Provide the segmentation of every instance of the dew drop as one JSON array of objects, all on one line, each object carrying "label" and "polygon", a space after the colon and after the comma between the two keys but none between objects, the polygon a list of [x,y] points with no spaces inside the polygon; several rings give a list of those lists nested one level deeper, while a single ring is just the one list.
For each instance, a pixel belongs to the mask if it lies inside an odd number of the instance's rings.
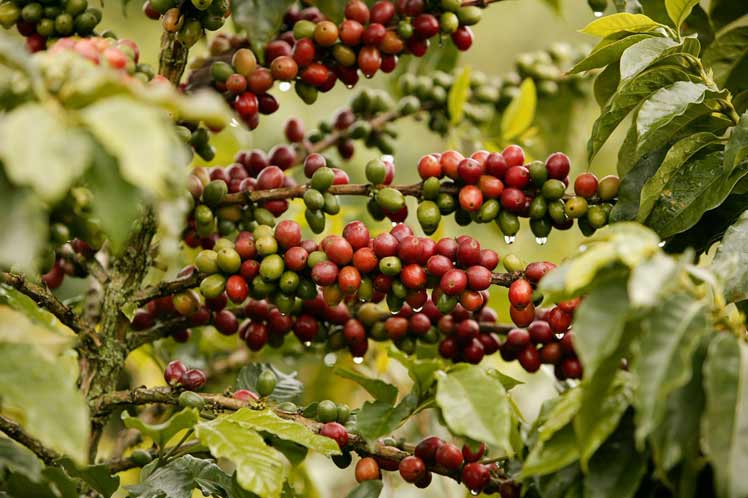
[{"label": "dew drop", "polygon": [[282,92],[287,92],[291,87],[291,83],[289,82],[281,82],[279,85],[279,90]]},{"label": "dew drop", "polygon": [[356,364],[362,364],[364,360],[363,357],[358,356],[353,358],[353,362]]},{"label": "dew drop", "polygon": [[578,248],[580,252],[585,252],[587,250],[587,246],[584,244],[583,244],[578,247],[580,248]]},{"label": "dew drop", "polygon": [[477,496],[479,493],[479,491],[474,490],[470,490],[470,494],[473,496]]},{"label": "dew drop", "polygon": [[660,241],[662,242],[658,243],[659,248],[660,247],[664,247],[666,243],[665,241]]},{"label": "dew drop", "polygon": [[390,314],[394,316],[398,314],[399,312],[399,310],[392,310],[391,309]]},{"label": "dew drop", "polygon": [[516,239],[517,238],[513,235],[505,235],[504,237],[505,243],[510,245],[514,243]]},{"label": "dew drop", "polygon": [[303,345],[308,348],[309,347],[310,347],[312,343],[310,342],[312,341],[305,341],[304,340]]},{"label": "dew drop", "polygon": [[398,225],[399,224],[393,221],[392,223],[391,221],[391,225],[394,227]]},{"label": "dew drop", "polygon": [[387,162],[394,162],[394,158],[393,156],[389,154],[384,154],[386,155],[382,155],[381,160]]},{"label": "dew drop", "polygon": [[232,118],[229,124],[229,126],[234,127],[239,127],[240,123],[239,122],[236,118]]},{"label": "dew drop", "polygon": [[592,14],[597,18],[602,17],[604,13],[601,11],[596,11]]},{"label": "dew drop", "polygon": [[350,84],[346,84],[348,85],[345,85],[347,89],[353,89],[354,87],[354,85]]},{"label": "dew drop", "polygon": [[337,356],[336,354],[331,352],[331,353],[326,354],[323,359],[324,364],[328,367],[331,367],[335,365],[337,361]]},{"label": "dew drop", "polygon": [[546,237],[536,237],[535,240],[537,245],[543,245],[547,244],[548,240],[548,238]]},{"label": "dew drop", "polygon": [[364,75],[366,79],[370,79],[375,75],[371,74],[364,74]]},{"label": "dew drop", "polygon": [[423,310],[423,306],[419,306],[421,307],[417,307],[413,308],[413,311],[417,313],[422,311]]}]

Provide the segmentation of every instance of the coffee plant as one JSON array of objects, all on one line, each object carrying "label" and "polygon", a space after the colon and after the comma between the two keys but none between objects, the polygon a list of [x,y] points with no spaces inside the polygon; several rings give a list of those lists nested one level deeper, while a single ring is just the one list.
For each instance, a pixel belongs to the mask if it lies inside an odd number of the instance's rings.
[{"label": "coffee plant", "polygon": [[[479,47],[502,22],[531,23],[497,0],[146,1],[141,11],[162,32],[157,53],[148,39],[133,41],[106,29],[108,12],[80,0],[4,0],[1,10],[0,57],[0,302],[0,498],[193,497],[252,498],[497,495],[503,498],[748,497],[748,95],[748,4],[737,0],[588,0],[590,22],[579,30],[597,45],[559,43],[514,57],[494,48],[491,61],[504,58],[510,71],[460,62],[460,54]],[[330,112],[328,91],[348,102]],[[252,141],[267,129],[273,142]],[[580,107],[594,120],[587,132]],[[305,119],[288,111],[309,106]]]}]

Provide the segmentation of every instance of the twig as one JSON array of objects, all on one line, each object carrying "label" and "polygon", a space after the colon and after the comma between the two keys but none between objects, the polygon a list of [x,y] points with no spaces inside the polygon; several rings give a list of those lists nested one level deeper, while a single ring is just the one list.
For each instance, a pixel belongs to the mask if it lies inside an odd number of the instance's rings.
[{"label": "twig", "polygon": [[159,284],[147,287],[136,292],[130,300],[135,304],[140,306],[152,300],[157,298],[175,294],[182,292],[198,285],[205,276],[193,271],[191,274],[185,277],[181,277],[171,281],[160,282]]},{"label": "twig", "polygon": [[29,297],[38,305],[47,310],[60,320],[59,321],[77,333],[86,332],[86,327],[80,321],[78,317],[72,309],[60,301],[45,285],[41,285],[28,281],[24,275],[10,272],[0,272],[0,282],[10,286]]},{"label": "twig", "polygon": [[159,323],[158,322],[155,326],[145,330],[132,333],[127,335],[127,342],[129,350],[133,350],[145,344],[151,343],[156,340],[170,336],[174,332],[191,327],[191,320],[187,317],[179,316]]},{"label": "twig", "polygon": [[15,422],[1,415],[0,416],[0,430],[12,439],[20,443],[29,449],[41,459],[45,464],[50,465],[60,458],[59,454],[43,445],[40,441],[29,435]]},{"label": "twig", "polygon": [[57,255],[72,263],[78,272],[87,275],[91,275],[99,282],[103,284],[107,283],[110,277],[108,273],[94,255],[87,257],[74,251],[69,245],[64,245],[56,251]]}]

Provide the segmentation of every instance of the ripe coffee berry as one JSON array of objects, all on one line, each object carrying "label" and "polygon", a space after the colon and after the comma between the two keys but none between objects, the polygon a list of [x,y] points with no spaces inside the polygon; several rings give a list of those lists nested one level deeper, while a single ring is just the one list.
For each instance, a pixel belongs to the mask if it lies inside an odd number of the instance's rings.
[{"label": "ripe coffee berry", "polygon": [[341,449],[345,448],[348,444],[349,437],[347,432],[345,428],[340,424],[336,422],[328,422],[322,426],[320,431],[320,435],[331,438],[336,441],[338,445]]},{"label": "ripe coffee berry", "polygon": [[187,390],[193,391],[199,389],[206,383],[207,379],[206,375],[202,370],[196,369],[191,369],[184,372],[179,381],[180,384]]},{"label": "ripe coffee berry", "polygon": [[570,162],[568,156],[560,152],[556,152],[549,156],[546,161],[546,167],[549,178],[563,180],[568,176],[570,169]]},{"label": "ripe coffee berry", "polygon": [[420,441],[417,445],[414,451],[414,455],[420,459],[428,465],[433,465],[436,460],[436,452],[445,443],[441,438],[434,436],[430,436]]},{"label": "ripe coffee berry", "polygon": [[520,279],[513,281],[509,288],[509,295],[508,293],[509,300],[513,307],[523,309],[532,303],[532,297],[533,291],[532,286],[528,280]]},{"label": "ripe coffee berry", "polygon": [[426,466],[423,460],[417,457],[410,455],[401,460],[398,468],[401,476],[406,482],[415,483],[424,477],[426,473]]},{"label": "ripe coffee berry", "polygon": [[187,370],[186,366],[182,362],[178,360],[174,360],[169,363],[165,369],[164,374],[164,378],[167,383],[172,386],[177,385],[184,374]]},{"label": "ripe coffee berry", "polygon": [[446,469],[453,470],[459,469],[463,463],[463,455],[460,449],[456,446],[450,443],[445,443],[438,448],[435,455],[436,463],[441,466],[445,467]]},{"label": "ripe coffee berry", "polygon": [[576,194],[582,197],[589,198],[593,196],[597,193],[598,181],[596,176],[591,173],[584,173],[576,177],[574,184],[574,189]]},{"label": "ripe coffee berry", "polygon": [[462,452],[465,462],[471,463],[476,462],[482,458],[485,452],[485,444],[481,442],[478,448],[474,452],[468,444],[463,445]]},{"label": "ripe coffee berry", "polygon": [[374,458],[370,457],[365,457],[358,461],[355,468],[355,477],[358,483],[369,480],[377,480],[381,479],[381,475],[380,466]]},{"label": "ripe coffee berry", "polygon": [[469,463],[464,466],[461,474],[463,483],[472,491],[479,492],[490,482],[490,472],[488,466],[475,462],[473,463]]}]

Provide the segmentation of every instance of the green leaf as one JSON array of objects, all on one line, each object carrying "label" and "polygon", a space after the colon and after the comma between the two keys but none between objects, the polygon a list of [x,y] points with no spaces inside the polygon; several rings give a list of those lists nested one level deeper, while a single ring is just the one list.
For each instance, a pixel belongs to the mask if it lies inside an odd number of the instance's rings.
[{"label": "green leaf", "polygon": [[403,365],[408,371],[409,377],[414,381],[414,391],[421,397],[430,392],[436,381],[435,373],[443,368],[444,362],[439,359],[420,359],[406,355],[396,348],[392,346],[388,352],[389,356],[393,358]]},{"label": "green leaf", "polygon": [[724,294],[729,303],[748,299],[748,254],[745,249],[748,238],[748,210],[739,217],[736,223],[728,228],[712,262],[712,267],[717,275],[721,277],[724,287]]},{"label": "green leaf", "polygon": [[699,0],[665,0],[665,5],[669,16],[673,23],[677,31],[683,23],[690,14],[694,6],[698,4]]},{"label": "green leaf", "polygon": [[508,391],[517,386],[525,383],[522,381],[506,374],[496,369],[491,368],[487,370],[487,373],[492,376],[499,380],[506,390]]},{"label": "green leaf", "polygon": [[517,478],[521,480],[533,476],[541,476],[555,472],[578,460],[579,456],[576,443],[574,431],[570,423],[561,430],[555,433],[548,441],[536,443],[531,449]]},{"label": "green leaf", "polygon": [[506,392],[500,381],[478,366],[464,366],[460,365],[440,376],[438,380],[436,402],[449,429],[453,434],[470,438],[504,450],[506,454],[512,455],[512,448],[509,440],[511,423],[510,408]]},{"label": "green leaf", "polygon": [[276,375],[277,381],[275,388],[269,398],[280,403],[288,401],[295,402],[299,402],[304,390],[304,386],[302,382],[297,379],[297,372],[285,373],[279,370],[269,363],[250,363],[242,368],[238,375],[236,383],[236,389],[248,389],[256,392],[257,381],[261,372],[266,369],[271,371]]},{"label": "green leaf", "polygon": [[613,132],[629,113],[656,91],[677,82],[689,79],[689,75],[682,68],[672,65],[666,65],[647,70],[635,77],[624,82],[619,89],[612,94],[611,99],[604,107],[594,124],[592,133],[588,142],[588,156],[590,160],[596,155]]},{"label": "green leaf", "polygon": [[679,43],[667,38],[651,38],[639,42],[626,50],[621,56],[620,65],[621,78],[623,81],[631,79],[645,70],[656,65],[660,65],[665,62],[690,70],[690,62],[697,57],[700,51],[700,44],[696,39],[688,38]]},{"label": "green leaf", "polygon": [[684,459],[693,461],[700,460],[700,422],[705,402],[705,395],[703,385],[702,369],[706,356],[706,340],[702,339],[701,343],[692,357],[691,377],[688,383],[673,391],[667,400],[664,419],[667,423],[662,424],[654,430],[650,438],[654,461],[659,470],[660,475],[664,476]]},{"label": "green leaf", "polygon": [[226,417],[227,421],[249,430],[268,432],[282,439],[296,443],[325,455],[333,455],[340,454],[340,450],[336,442],[330,438],[318,435],[299,423],[280,418],[270,410],[255,410],[244,408]]},{"label": "green leaf", "polygon": [[34,337],[46,337],[59,341],[59,336],[35,325],[24,316],[6,307],[0,307],[0,390],[4,412],[18,421],[27,432],[40,440],[47,446],[70,457],[80,464],[86,460],[89,428],[88,405],[76,385],[77,369],[71,364],[75,358],[71,356],[59,356],[52,350],[42,349],[42,344],[34,344]]},{"label": "green leaf", "polygon": [[470,94],[470,79],[471,69],[469,66],[463,68],[455,77],[452,85],[449,91],[447,99],[447,107],[451,125],[455,125],[462,121],[464,111],[464,107]]},{"label": "green leaf", "polygon": [[116,492],[120,485],[120,480],[118,476],[112,476],[110,473],[110,468],[107,464],[91,465],[80,468],[68,458],[63,458],[62,465],[69,476],[83,480],[90,486],[106,497],[110,497]]},{"label": "green leaf", "polygon": [[634,496],[647,470],[647,457],[637,452],[634,442],[633,434],[634,430],[630,417],[626,417],[613,435],[602,445],[589,462],[589,471],[584,480],[584,498],[608,498],[614,496],[618,498],[630,498]]},{"label": "green leaf", "polygon": [[667,398],[674,391],[687,383],[691,375],[691,358],[700,340],[710,329],[710,324],[705,303],[695,299],[686,292],[676,292],[666,296],[657,308],[649,311],[641,323],[642,332],[638,341],[638,356],[633,360],[632,371],[640,379],[634,392],[635,419],[637,427],[636,434],[637,444],[642,448],[645,440],[664,420]]},{"label": "green leaf", "polygon": [[663,27],[661,24],[657,23],[645,15],[641,14],[617,13],[594,20],[584,28],[580,32],[590,35],[604,38],[616,33],[624,31],[633,32],[649,32],[657,29]]},{"label": "green leaf", "polygon": [[602,72],[598,74],[594,81],[593,90],[594,96],[597,103],[601,108],[605,106],[616,92],[620,81],[620,70],[618,64],[611,64],[605,68]]},{"label": "green leaf", "polygon": [[534,82],[531,78],[526,78],[520,86],[519,92],[512,100],[502,115],[501,122],[501,135],[504,140],[510,140],[519,136],[523,133],[531,126],[535,116],[537,101],[537,94]]},{"label": "green leaf", "polygon": [[93,195],[91,203],[93,214],[100,220],[102,228],[107,235],[115,253],[120,253],[141,210],[141,206],[144,201],[140,191],[121,177],[115,159],[104,151],[101,147],[97,145],[94,149],[94,161],[84,177],[85,184],[91,191]]},{"label": "green leaf", "polygon": [[579,410],[581,403],[582,390],[578,387],[565,392],[559,396],[558,400],[553,407],[544,418],[543,422],[538,428],[538,441],[543,442],[547,441],[555,434],[571,422]]},{"label": "green leaf", "polygon": [[383,480],[371,480],[369,481],[365,481],[359,484],[356,488],[346,495],[346,498],[378,498],[383,488]]},{"label": "green leaf", "polygon": [[635,267],[632,271],[627,286],[629,298],[632,306],[644,308],[654,306],[663,294],[667,292],[676,280],[676,275],[682,268],[675,259],[661,253],[657,253],[650,259]]},{"label": "green leaf", "polygon": [[639,109],[636,116],[637,144],[636,153],[639,157],[664,145],[676,134],[691,122],[712,112],[710,105],[711,101],[717,98],[724,98],[726,92],[716,92],[702,84],[683,81],[678,81],[668,87],[658,90],[645,100]]},{"label": "green leaf", "polygon": [[709,348],[707,360],[704,366],[704,385],[706,393],[706,408],[702,420],[702,449],[707,456],[712,466],[717,494],[719,498],[736,498],[748,496],[748,481],[745,477],[745,470],[748,466],[748,409],[748,344],[727,333],[720,333],[712,342]]},{"label": "green leaf", "polygon": [[289,463],[279,451],[266,445],[262,437],[256,432],[247,428],[244,424],[236,423],[229,417],[219,417],[214,420],[198,424],[195,428],[195,432],[200,442],[210,448],[211,454],[218,458],[225,458],[231,461],[236,467],[236,477],[240,485],[245,489],[265,498],[279,498],[290,469]]},{"label": "green leaf", "polygon": [[365,440],[372,441],[382,436],[389,434],[400,425],[402,421],[410,415],[413,407],[406,403],[402,402],[396,406],[382,401],[367,401],[361,408],[357,415],[356,419],[358,431]]},{"label": "green leaf", "polygon": [[601,40],[592,52],[574,66],[569,72],[571,75],[577,73],[607,66],[618,61],[625,50],[632,45],[645,39],[653,37],[655,34],[635,34],[622,38],[614,37]]},{"label": "green leaf", "polygon": [[567,493],[571,492],[580,484],[582,476],[581,471],[578,464],[572,464],[554,473],[534,478],[534,483],[543,498],[570,498]]},{"label": "green leaf", "polygon": [[640,222],[644,222],[651,212],[669,181],[678,169],[686,163],[690,158],[706,147],[722,144],[720,138],[709,132],[700,132],[688,136],[675,143],[668,151],[662,163],[654,175],[646,181],[641,190],[639,210],[636,219]]},{"label": "green leaf", "polygon": [[193,428],[199,421],[199,413],[197,409],[193,408],[185,408],[181,411],[176,413],[163,423],[155,424],[149,424],[143,421],[136,416],[134,417],[125,411],[123,411],[121,417],[125,427],[136,429],[153,440],[156,445],[162,448],[176,435],[180,432],[184,430]]},{"label": "green leaf", "polygon": [[38,458],[27,448],[7,438],[0,438],[0,475],[3,475],[6,471],[20,474],[32,481],[37,482],[41,479],[41,471],[42,467]]},{"label": "green leaf", "polygon": [[351,380],[359,384],[377,400],[390,404],[394,404],[398,395],[398,391],[396,387],[381,380],[367,377],[357,372],[340,367],[337,367],[334,372],[338,376]]},{"label": "green leaf", "polygon": [[344,17],[344,11],[347,0],[317,0],[314,5],[327,17],[337,23],[341,22]]},{"label": "green leaf", "polygon": [[640,197],[643,186],[656,172],[663,160],[668,148],[663,148],[646,155],[639,160],[630,171],[628,171],[621,181],[617,201],[610,215],[609,221],[613,223],[625,220],[634,220],[638,213],[640,206]]},{"label": "green leaf", "polygon": [[730,137],[726,145],[723,167],[726,174],[730,174],[737,166],[748,158],[748,113],[744,113],[741,117],[739,123],[732,129]]},{"label": "green leaf", "polygon": [[712,69],[714,81],[720,87],[725,87],[730,78],[748,54],[748,26],[738,26],[717,37],[713,43],[704,51],[703,58],[703,62]]},{"label": "green leaf", "polygon": [[236,0],[231,4],[232,18],[237,29],[246,31],[254,52],[262,63],[264,60],[264,49],[267,43],[274,39],[282,26],[283,16],[294,0],[277,0],[270,2],[259,0]]},{"label": "green leaf", "polygon": [[174,186],[183,182],[187,163],[184,149],[175,133],[172,120],[165,111],[125,96],[117,96],[100,100],[84,109],[80,114],[83,121],[105,149],[118,160],[121,175],[126,181],[160,197],[167,198],[174,196]]},{"label": "green leaf", "polygon": [[[44,339],[42,339],[41,334],[37,333],[33,339],[33,343],[38,344],[43,340],[45,346],[59,345],[57,351],[60,352],[71,344],[72,332],[53,315],[45,309],[39,307],[31,298],[11,287],[4,284],[0,284],[0,305],[5,305],[23,314],[35,324],[56,333],[59,337],[48,336],[44,335]],[[9,340],[7,335],[0,336],[0,340]],[[61,339],[59,335],[63,336]]]},{"label": "green leaf", "polygon": [[207,489],[225,491],[224,485],[231,480],[212,460],[199,459],[190,455],[186,455],[171,461],[165,465],[158,468],[139,484],[126,487],[131,496],[141,498],[189,498],[193,497],[192,490],[210,483],[218,484],[218,486],[212,486]]},{"label": "green leaf", "polygon": [[647,225],[654,229],[663,239],[685,230],[696,224],[705,212],[718,206],[723,202],[737,182],[748,172],[748,163],[741,164],[733,173],[726,177],[722,172],[723,155],[722,151],[707,151],[697,154],[687,163],[676,172],[666,186],[656,204],[646,221]]},{"label": "green leaf", "polygon": [[61,110],[34,103],[27,103],[4,115],[0,123],[0,157],[4,164],[6,173],[10,181],[17,185],[28,186],[45,201],[53,202],[61,199],[89,165],[91,154],[91,141],[79,128],[75,128],[66,119]]},{"label": "green leaf", "polygon": [[3,214],[0,220],[3,227],[3,236],[0,240],[0,265],[6,267],[14,267],[30,273],[37,273],[38,262],[36,258],[48,243],[48,217],[46,213],[44,203],[28,189],[15,187],[5,181],[2,168],[0,171],[0,210]]}]

